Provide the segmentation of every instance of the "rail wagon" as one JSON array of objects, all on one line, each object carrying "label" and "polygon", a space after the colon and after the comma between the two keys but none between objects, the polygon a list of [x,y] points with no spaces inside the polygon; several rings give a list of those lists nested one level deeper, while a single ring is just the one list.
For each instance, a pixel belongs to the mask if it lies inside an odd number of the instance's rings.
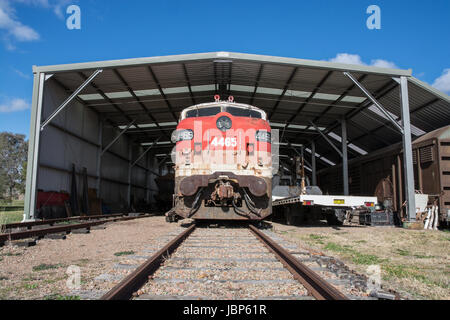
[{"label": "rail wagon", "polygon": [[[402,145],[399,143],[364,156],[349,161],[349,185],[350,193],[355,195],[370,194],[376,195],[379,202],[388,207],[392,207],[394,212],[398,212],[400,219],[404,218],[403,206],[405,197],[404,189]],[[414,140],[412,145],[415,185],[416,192],[429,195],[428,203],[439,205],[439,220],[442,225],[448,225],[450,220],[450,126],[446,126],[428,133]],[[338,193],[342,184],[340,165],[318,172],[318,181],[324,192]]]},{"label": "rail wagon", "polygon": [[175,215],[196,219],[229,220],[260,220],[271,214],[271,182],[272,178],[271,133],[270,126],[264,111],[251,105],[236,103],[232,97],[225,101],[221,101],[217,95],[214,102],[195,105],[182,110],[179,123],[172,135],[172,140],[176,145],[174,154],[175,172],[175,184],[173,210],[167,215],[169,220]]}]

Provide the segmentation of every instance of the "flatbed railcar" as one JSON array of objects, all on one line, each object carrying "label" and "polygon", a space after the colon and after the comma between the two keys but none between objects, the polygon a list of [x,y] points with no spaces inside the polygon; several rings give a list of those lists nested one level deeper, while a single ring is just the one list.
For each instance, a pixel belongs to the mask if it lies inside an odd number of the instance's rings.
[{"label": "flatbed railcar", "polygon": [[[405,198],[402,143],[398,143],[361,157],[349,161],[349,186],[350,194],[356,195],[373,194],[378,198],[378,202],[383,203],[385,207],[389,207],[398,214],[399,219],[405,220],[404,202]],[[425,134],[412,142],[415,187],[416,193],[428,194],[428,204],[439,206],[439,221],[442,226],[449,226],[450,216],[450,125]],[[317,172],[319,185],[325,193],[335,194],[339,193],[342,185],[341,166],[337,166]]]}]

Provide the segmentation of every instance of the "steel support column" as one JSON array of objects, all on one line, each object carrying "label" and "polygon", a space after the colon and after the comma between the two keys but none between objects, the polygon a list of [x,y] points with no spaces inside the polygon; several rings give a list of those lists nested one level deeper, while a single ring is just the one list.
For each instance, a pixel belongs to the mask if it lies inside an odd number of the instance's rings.
[{"label": "steel support column", "polygon": [[344,195],[349,195],[348,173],[348,163],[347,142],[347,126],[346,119],[342,117],[341,122],[341,134],[342,142],[341,140],[342,148],[342,158],[343,162],[342,163],[343,185],[343,191]]},{"label": "steel support column", "polygon": [[132,145],[131,141],[129,141],[128,150],[128,172],[127,185],[128,183],[127,192],[127,201],[129,210],[131,210],[131,188],[132,170]]},{"label": "steel support column", "polygon": [[409,221],[415,221],[416,214],[415,195],[415,189],[413,165],[411,132],[410,115],[409,103],[408,82],[407,77],[403,76],[400,79],[401,89],[400,87],[401,110],[403,129],[403,153],[404,167],[405,189],[405,193],[407,204],[407,215]]},{"label": "steel support column", "polygon": [[45,78],[45,73],[38,73],[34,75],[33,96],[31,118],[30,138],[29,140],[28,159],[26,185],[24,208],[24,215],[23,220],[26,221],[35,219],[36,201],[37,182],[38,160],[39,154],[40,126],[42,114],[43,97]]},{"label": "steel support column", "polygon": [[100,117],[99,118],[98,139],[98,143],[99,147],[97,153],[97,163],[96,174],[98,178],[97,179],[96,185],[97,193],[97,197],[101,198],[100,191],[101,193],[101,173],[102,151],[102,143],[103,135],[104,119]]},{"label": "steel support column", "polygon": [[147,186],[146,193],[146,204],[148,205],[150,201],[150,187],[151,189],[150,179],[152,174],[150,171],[150,167],[149,154],[147,153],[145,157],[145,160],[146,166],[148,170],[146,170],[146,188]]},{"label": "steel support column", "polygon": [[311,143],[311,160],[312,178],[312,185],[315,186],[317,185],[316,165],[316,148],[315,143],[313,140]]}]

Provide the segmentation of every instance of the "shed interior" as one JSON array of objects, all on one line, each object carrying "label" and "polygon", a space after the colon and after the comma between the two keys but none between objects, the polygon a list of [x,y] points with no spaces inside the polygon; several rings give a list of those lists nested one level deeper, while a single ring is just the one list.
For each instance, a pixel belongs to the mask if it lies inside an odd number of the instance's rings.
[{"label": "shed interior", "polygon": [[[141,205],[154,206],[159,189],[154,179],[170,172],[172,163],[170,155],[173,147],[170,137],[176,126],[181,111],[188,106],[212,101],[216,93],[226,98],[232,94],[236,102],[254,105],[266,111],[272,128],[279,129],[280,167],[288,173],[291,159],[304,152],[306,161],[306,172],[314,182],[312,173],[342,163],[342,136],[346,134],[347,156],[350,160],[402,141],[403,136],[394,123],[402,124],[400,77],[407,77],[407,84],[412,139],[450,123],[450,97],[411,76],[411,71],[389,69],[296,59],[225,52],[209,53],[36,67],[30,137],[29,168],[27,180],[26,211],[28,220],[34,217],[38,191],[71,191],[71,170],[74,163],[78,179],[78,191],[81,198],[82,184],[82,168],[86,168],[89,188],[97,189],[97,195],[112,212],[126,211]],[[350,73],[384,108],[387,113],[383,113],[346,73]],[[72,95],[72,99],[53,117],[54,112]],[[76,91],[84,84],[82,91]]]}]

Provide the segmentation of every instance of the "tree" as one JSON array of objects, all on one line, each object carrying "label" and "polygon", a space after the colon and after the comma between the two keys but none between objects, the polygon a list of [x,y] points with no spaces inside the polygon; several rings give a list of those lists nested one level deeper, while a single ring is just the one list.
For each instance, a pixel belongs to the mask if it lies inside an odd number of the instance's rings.
[{"label": "tree", "polygon": [[27,162],[27,155],[28,143],[25,139],[25,136],[20,134],[15,134],[7,132],[2,132],[0,135],[0,183],[3,179],[2,186],[4,187],[0,187],[0,196],[7,190],[9,193],[9,197],[12,198],[15,191],[23,192],[25,183],[24,175],[24,171],[27,167],[23,165]]}]

